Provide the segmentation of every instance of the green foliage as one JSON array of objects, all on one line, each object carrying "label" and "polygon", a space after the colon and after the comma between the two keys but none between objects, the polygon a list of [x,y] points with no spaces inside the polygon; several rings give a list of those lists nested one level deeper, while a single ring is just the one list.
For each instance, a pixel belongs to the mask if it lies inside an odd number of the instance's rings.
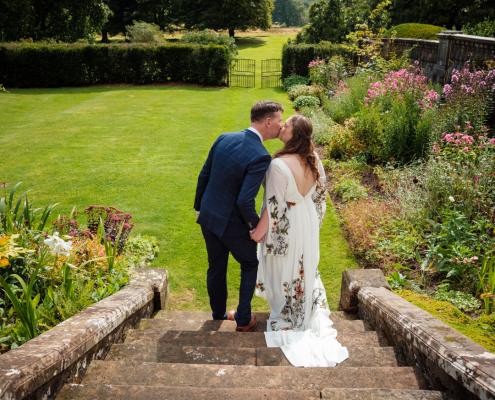
[{"label": "green foliage", "polygon": [[306,21],[306,9],[303,4],[300,0],[274,0],[274,9],[272,13],[272,18],[274,22],[278,22],[283,23],[288,27],[293,26],[299,26],[303,25]]},{"label": "green foliage", "polygon": [[0,46],[0,63],[2,67],[0,74],[0,80],[12,87],[53,87],[116,83],[132,83],[136,84],[178,82],[184,82],[203,85],[224,85],[228,74],[230,56],[226,46],[210,45],[206,46],[189,44],[151,45],[140,44],[112,45],[83,45],[5,44]]},{"label": "green foliage", "polygon": [[495,308],[495,265],[493,257],[486,255],[483,260],[482,265],[477,271],[479,279],[478,286],[476,293],[477,296],[481,291],[481,297],[484,303],[485,313],[488,314],[492,313]]},{"label": "green foliage", "polygon": [[50,39],[66,42],[76,42],[79,38],[94,42],[96,35],[105,23],[110,11],[105,1],[99,0],[82,0],[78,1],[64,0],[48,0],[44,1],[28,0],[3,0],[0,4],[2,11],[0,18],[0,41],[16,41],[29,38],[36,41]]},{"label": "green foliage", "polygon": [[462,311],[467,312],[473,312],[478,310],[480,305],[479,301],[472,295],[468,292],[456,291],[451,289],[449,283],[444,283],[437,286],[437,291],[434,297],[435,300],[446,301],[452,304],[456,307]]},{"label": "green foliage", "polygon": [[287,92],[290,99],[293,101],[299,97],[302,96],[306,96],[319,97],[322,92],[323,92],[323,88],[316,86],[298,85],[296,86],[292,86]]},{"label": "green foliage", "polygon": [[238,55],[238,50],[236,44],[235,39],[224,34],[221,34],[207,30],[197,32],[189,32],[183,35],[180,40],[181,42],[190,43],[195,43],[203,45],[213,44],[226,46],[229,50],[230,54],[234,56]]},{"label": "green foliage", "polygon": [[309,63],[318,58],[328,60],[337,55],[348,55],[352,58],[351,52],[346,48],[338,44],[302,44],[298,45],[294,44],[288,44],[283,47],[282,54],[282,77],[286,78],[292,75],[307,76],[309,75]]},{"label": "green foliage", "polygon": [[397,271],[394,271],[393,273],[386,276],[387,281],[389,282],[390,286],[393,290],[400,290],[404,288],[406,286],[410,285],[411,281],[411,276],[407,274],[404,274],[404,275]]},{"label": "green foliage", "polygon": [[163,33],[160,29],[160,27],[154,24],[141,21],[133,21],[133,24],[126,26],[126,29],[131,38],[131,41],[137,43],[161,43],[165,41],[163,35]]},{"label": "green foliage", "polygon": [[468,23],[468,24],[462,26],[462,30],[464,34],[485,37],[495,37],[495,20],[490,20],[489,18],[485,18],[482,22],[475,24]]},{"label": "green foliage", "polygon": [[283,88],[287,91],[293,87],[295,86],[308,85],[310,82],[310,78],[308,77],[295,75],[291,75],[283,79],[283,85],[282,83]]},{"label": "green foliage", "polygon": [[305,30],[305,43],[319,43],[322,41],[328,41],[337,43],[341,41],[346,33],[343,28],[343,20],[341,2],[337,0],[319,0],[311,5],[309,12],[309,19],[310,25]]},{"label": "green foliage", "polygon": [[370,17],[370,21],[371,27],[374,33],[378,33],[382,29],[386,29],[389,25],[391,21],[390,11],[391,1],[387,0],[378,4],[375,9],[371,12]]},{"label": "green foliage", "polygon": [[314,108],[319,107],[320,103],[320,101],[317,97],[309,96],[303,96],[305,95],[297,97],[293,103],[293,107],[296,109],[302,109],[303,107],[307,107]]},{"label": "green foliage", "polygon": [[345,203],[349,201],[362,199],[368,197],[367,193],[369,189],[364,187],[360,184],[358,179],[347,176],[341,176],[338,180],[333,186],[335,193],[341,197],[343,202]]},{"label": "green foliage", "polygon": [[132,238],[127,241],[124,249],[123,262],[129,265],[133,268],[144,268],[149,266],[159,252],[159,249],[156,238],[145,235],[138,235]]},{"label": "green foliage", "polygon": [[348,62],[344,57],[337,55],[327,61],[318,59],[311,62],[309,69],[310,78],[313,85],[317,85],[324,88],[333,89],[337,88],[337,85],[345,79],[348,73]]},{"label": "green foliage", "polygon": [[425,24],[411,23],[407,23],[394,26],[384,32],[384,36],[394,36],[398,38],[410,38],[430,40],[438,40],[437,34],[447,29],[443,27]]},{"label": "green foliage", "polygon": [[329,139],[331,131],[330,130],[334,124],[332,120],[325,113],[322,109],[318,108],[310,108],[308,109],[303,109],[303,113],[306,117],[311,119],[312,124],[313,128],[313,141],[317,144],[322,145],[326,144]]}]

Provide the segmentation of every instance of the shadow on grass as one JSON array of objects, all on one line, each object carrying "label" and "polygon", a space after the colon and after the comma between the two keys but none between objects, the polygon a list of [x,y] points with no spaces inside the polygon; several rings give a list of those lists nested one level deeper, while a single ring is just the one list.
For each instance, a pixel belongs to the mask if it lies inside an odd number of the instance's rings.
[{"label": "shadow on grass", "polygon": [[160,91],[175,90],[179,89],[185,91],[199,91],[203,92],[210,91],[219,91],[229,87],[207,87],[178,84],[156,85],[137,85],[93,86],[72,87],[52,88],[8,88],[9,92],[13,94],[20,95],[66,94],[78,94],[101,93],[112,91],[121,91],[125,90],[142,91]]},{"label": "shadow on grass", "polygon": [[266,40],[261,36],[257,36],[259,37],[248,37],[236,38],[236,45],[238,46],[239,50],[249,48],[256,48],[264,46],[266,44]]}]

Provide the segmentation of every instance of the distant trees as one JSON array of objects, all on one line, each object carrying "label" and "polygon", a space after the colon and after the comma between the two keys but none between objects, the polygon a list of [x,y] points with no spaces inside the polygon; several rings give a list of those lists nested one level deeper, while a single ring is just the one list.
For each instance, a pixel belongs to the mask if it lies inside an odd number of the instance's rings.
[{"label": "distant trees", "polygon": [[79,39],[85,39],[92,41],[105,23],[109,14],[110,10],[103,0],[42,0],[0,0],[0,41],[15,41],[24,38],[31,38],[35,40],[50,38],[67,42],[73,42]]},{"label": "distant trees", "polygon": [[272,19],[276,22],[285,23],[286,27],[295,26],[300,26],[304,24],[305,20],[306,12],[306,8],[303,3],[299,0],[274,0],[274,9],[272,13]]}]

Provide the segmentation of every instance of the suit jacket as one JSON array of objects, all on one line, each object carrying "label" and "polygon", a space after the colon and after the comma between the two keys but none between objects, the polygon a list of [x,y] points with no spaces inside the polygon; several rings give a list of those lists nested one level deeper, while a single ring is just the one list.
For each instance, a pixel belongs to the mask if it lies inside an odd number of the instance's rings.
[{"label": "suit jacket", "polygon": [[219,236],[239,236],[256,227],[259,220],[255,207],[255,199],[257,195],[263,178],[271,162],[271,157],[256,134],[248,129],[238,132],[226,133],[219,136],[211,148],[207,159],[199,175],[194,206],[195,210],[200,212],[198,223]]}]

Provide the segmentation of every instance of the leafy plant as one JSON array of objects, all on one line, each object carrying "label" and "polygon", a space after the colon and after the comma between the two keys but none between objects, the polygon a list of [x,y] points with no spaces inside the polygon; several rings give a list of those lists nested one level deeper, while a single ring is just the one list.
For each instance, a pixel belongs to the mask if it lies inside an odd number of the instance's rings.
[{"label": "leafy plant", "polygon": [[108,270],[111,271],[114,269],[116,257],[117,256],[118,246],[123,227],[124,225],[122,224],[115,239],[115,241],[113,244],[110,237],[107,238],[105,230],[103,221],[100,216],[100,224],[98,230],[97,242],[103,241],[104,246],[106,255]]},{"label": "leafy plant", "polygon": [[404,274],[404,275],[397,271],[394,271],[393,273],[386,276],[386,278],[390,285],[393,290],[400,290],[404,288],[406,286],[410,284],[411,276],[407,274]]},{"label": "leafy plant", "polygon": [[357,179],[346,176],[342,176],[333,186],[337,195],[341,196],[344,203],[353,200],[358,200],[367,197],[367,192],[369,189],[361,185]]},{"label": "leafy plant", "polygon": [[284,79],[283,80],[283,88],[287,91],[291,88],[295,86],[305,85],[309,85],[310,81],[310,78],[308,77],[296,75],[291,75]]},{"label": "leafy plant", "polygon": [[493,257],[485,256],[481,268],[477,271],[479,279],[479,282],[477,290],[476,295],[481,292],[481,298],[483,299],[485,312],[488,316],[494,310],[495,302],[495,265]]},{"label": "leafy plant", "polygon": [[485,37],[495,37],[495,20],[491,20],[487,17],[481,22],[476,23],[478,24],[473,24],[469,23],[461,27],[464,34]]},{"label": "leafy plant", "polygon": [[222,45],[226,46],[232,56],[238,55],[238,51],[237,46],[234,38],[228,35],[214,32],[214,31],[205,30],[198,32],[188,32],[183,35],[180,40],[181,42],[190,43],[195,43],[205,45],[211,44]]},{"label": "leafy plant", "polygon": [[317,97],[309,96],[300,96],[294,101],[293,106],[296,109],[300,109],[304,107],[314,108],[319,107],[320,103],[320,101]]},{"label": "leafy plant", "polygon": [[127,32],[130,36],[132,41],[138,43],[160,43],[165,41],[163,34],[158,25],[141,21],[133,21],[133,25],[129,25],[125,27]]},{"label": "leafy plant", "polygon": [[444,283],[437,286],[437,292],[434,297],[435,300],[446,301],[452,304],[461,310],[467,312],[473,312],[479,309],[480,304],[478,300],[472,295],[470,293],[452,290],[450,288],[450,284]]}]

